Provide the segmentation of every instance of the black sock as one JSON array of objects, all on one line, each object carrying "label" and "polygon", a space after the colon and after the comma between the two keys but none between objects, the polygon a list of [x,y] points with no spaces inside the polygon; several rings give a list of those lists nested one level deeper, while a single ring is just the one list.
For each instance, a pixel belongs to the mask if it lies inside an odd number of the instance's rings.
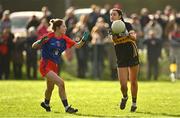
[{"label": "black sock", "polygon": [[136,97],[132,97],[132,102],[135,103],[136,103],[136,99],[138,99]]},{"label": "black sock", "polygon": [[44,101],[46,105],[47,103],[49,105],[50,100],[45,99]]},{"label": "black sock", "polygon": [[62,102],[65,108],[66,107],[68,106],[68,102],[67,99],[63,100],[62,101]]}]

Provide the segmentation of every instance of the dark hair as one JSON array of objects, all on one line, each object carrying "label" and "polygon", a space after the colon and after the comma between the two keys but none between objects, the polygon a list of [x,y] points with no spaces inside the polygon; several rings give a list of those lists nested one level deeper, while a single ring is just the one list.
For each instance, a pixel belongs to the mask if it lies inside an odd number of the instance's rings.
[{"label": "dark hair", "polygon": [[59,27],[63,24],[64,20],[60,19],[51,19],[49,23],[50,23],[52,30],[56,31],[56,27]]},{"label": "dark hair", "polygon": [[123,14],[123,13],[121,9],[117,8],[113,8],[109,11],[113,12],[111,11],[116,11],[121,17],[121,19],[124,23]]}]

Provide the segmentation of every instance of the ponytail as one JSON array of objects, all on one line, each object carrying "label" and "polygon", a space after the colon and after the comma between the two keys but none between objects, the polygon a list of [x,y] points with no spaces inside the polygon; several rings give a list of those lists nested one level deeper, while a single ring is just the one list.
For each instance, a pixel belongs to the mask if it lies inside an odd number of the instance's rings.
[{"label": "ponytail", "polygon": [[49,21],[50,27],[53,31],[56,31],[56,27],[60,27],[62,24],[64,20],[60,19],[52,19]]}]

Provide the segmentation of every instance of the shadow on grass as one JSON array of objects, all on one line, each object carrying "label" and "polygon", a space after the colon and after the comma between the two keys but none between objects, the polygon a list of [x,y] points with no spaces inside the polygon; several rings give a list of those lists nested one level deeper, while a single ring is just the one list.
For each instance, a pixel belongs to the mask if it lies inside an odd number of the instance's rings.
[{"label": "shadow on grass", "polygon": [[147,114],[157,116],[155,115],[159,115],[169,117],[180,117],[180,114],[174,114],[164,113],[160,113],[146,112],[135,112],[138,113]]},{"label": "shadow on grass", "polygon": [[[136,116],[128,116],[114,115],[102,115],[90,114],[86,114],[77,113],[73,114],[70,114],[76,116],[88,117],[92,117],[105,118],[114,118],[127,117],[127,118],[130,117],[138,117]],[[58,114],[62,112],[56,112],[58,111],[54,112],[54,113]]]},{"label": "shadow on grass", "polygon": [[[125,118],[132,117],[139,117],[139,114],[138,116],[134,115],[130,114],[132,115],[127,114],[127,116],[125,115],[103,115],[105,114],[100,115],[92,114],[88,114],[77,113],[73,114],[70,114],[76,116],[93,117],[108,118],[114,118],[127,117]],[[161,118],[161,116],[168,117],[180,117],[180,114],[176,114],[164,113],[160,113],[146,112],[136,111],[138,112],[134,112],[137,113],[138,115],[138,113],[142,114],[142,118],[143,116],[143,114],[150,115],[151,115],[151,117],[157,116],[156,117],[160,116]],[[63,113],[61,112],[56,111],[53,113],[59,114]]]},{"label": "shadow on grass", "polygon": [[116,115],[99,115],[93,114],[95,115],[89,114],[84,114],[76,113],[78,114],[73,114],[79,116],[91,117],[95,117],[108,118],[114,118],[127,117],[125,118],[132,117],[138,117],[136,116],[130,116]]}]

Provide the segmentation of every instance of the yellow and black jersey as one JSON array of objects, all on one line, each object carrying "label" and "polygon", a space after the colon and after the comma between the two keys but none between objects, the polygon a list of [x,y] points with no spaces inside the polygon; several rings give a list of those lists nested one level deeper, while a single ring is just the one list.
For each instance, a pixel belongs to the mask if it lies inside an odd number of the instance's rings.
[{"label": "yellow and black jersey", "polygon": [[[112,39],[114,43],[116,55],[117,57],[117,61],[118,67],[129,67],[134,66],[139,64],[138,50],[136,44],[136,39],[131,36],[127,35],[129,36],[112,36]],[[126,22],[125,21],[126,28],[128,32],[133,30],[131,24]]]}]

